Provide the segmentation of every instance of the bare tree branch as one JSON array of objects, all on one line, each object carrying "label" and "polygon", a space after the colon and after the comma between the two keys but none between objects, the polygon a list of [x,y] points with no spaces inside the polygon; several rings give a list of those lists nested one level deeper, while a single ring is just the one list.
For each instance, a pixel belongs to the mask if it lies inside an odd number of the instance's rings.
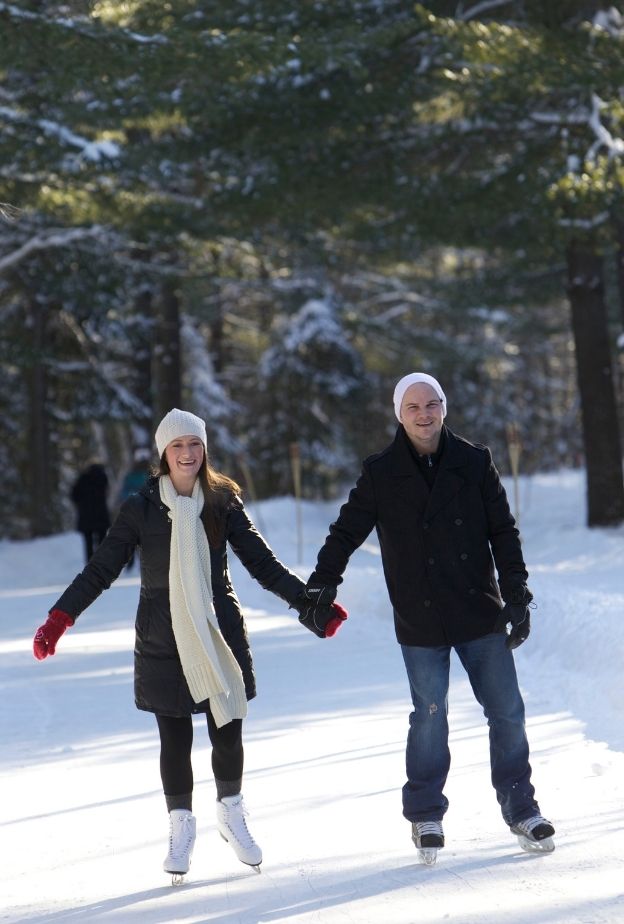
[{"label": "bare tree branch", "polygon": [[16,250],[0,258],[0,273],[14,266],[35,252],[56,247],[65,247],[79,240],[96,237],[104,241],[108,236],[107,230],[101,226],[95,225],[89,228],[59,229],[47,233],[37,234]]},{"label": "bare tree branch", "polygon": [[509,4],[512,0],[482,0],[473,7],[458,15],[457,18],[463,21],[467,21],[483,13],[495,8]]},{"label": "bare tree branch", "polygon": [[20,209],[17,208],[9,203],[0,202],[0,217],[4,218],[5,220],[10,222],[15,221],[19,217],[20,213]]}]

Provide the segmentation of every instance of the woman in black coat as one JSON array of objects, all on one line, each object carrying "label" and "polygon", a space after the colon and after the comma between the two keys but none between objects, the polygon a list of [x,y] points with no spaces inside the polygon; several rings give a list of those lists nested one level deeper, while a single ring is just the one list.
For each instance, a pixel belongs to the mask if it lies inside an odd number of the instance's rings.
[{"label": "woman in black coat", "polygon": [[115,580],[137,547],[140,551],[141,587],[136,623],[135,666],[135,702],[139,709],[155,713],[161,740],[161,777],[170,820],[169,850],[163,868],[177,877],[188,871],[197,827],[192,812],[193,777],[191,759],[193,713],[205,713],[212,747],[212,763],[217,791],[217,827],[241,861],[258,868],[263,855],[246,827],[241,793],[243,764],[242,725],[247,701],[256,695],[253,665],[245,624],[228,569],[226,542],[261,586],[293,605],[306,585],[277,559],[247,516],[236,483],[208,464],[205,423],[193,414],[173,408],[155,431],[161,469],[140,491],[127,499],[95,555],[53,606],[46,622],[36,633],[33,652],[39,660],[54,653],[60,635]]}]

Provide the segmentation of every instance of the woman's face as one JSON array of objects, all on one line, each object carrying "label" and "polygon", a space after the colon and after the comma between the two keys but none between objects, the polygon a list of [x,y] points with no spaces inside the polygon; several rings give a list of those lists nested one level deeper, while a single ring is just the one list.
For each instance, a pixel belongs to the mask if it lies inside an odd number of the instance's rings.
[{"label": "woman's face", "polygon": [[194,480],[198,473],[204,460],[204,446],[200,438],[196,436],[183,436],[170,441],[165,450],[165,458],[169,467],[171,476],[175,478],[182,478],[188,480]]}]

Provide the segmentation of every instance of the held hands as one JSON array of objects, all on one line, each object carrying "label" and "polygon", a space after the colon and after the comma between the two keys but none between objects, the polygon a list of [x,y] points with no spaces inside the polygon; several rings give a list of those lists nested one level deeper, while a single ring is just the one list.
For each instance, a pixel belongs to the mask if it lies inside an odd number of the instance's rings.
[{"label": "held hands", "polygon": [[39,628],[34,636],[33,645],[33,649],[34,657],[38,660],[43,660],[49,655],[55,655],[56,644],[65,631],[73,624],[73,619],[63,611],[55,609],[51,611],[44,625]]},{"label": "held hands", "polygon": [[307,628],[320,638],[326,638],[334,636],[342,624],[348,617],[347,611],[339,604],[313,606],[298,599],[295,603],[295,608],[299,609],[299,621]]},{"label": "held hands", "polygon": [[307,628],[320,638],[333,637],[349,614],[340,604],[334,603],[337,589],[314,581],[309,581],[304,590],[300,592],[292,605],[299,613],[299,621]]}]

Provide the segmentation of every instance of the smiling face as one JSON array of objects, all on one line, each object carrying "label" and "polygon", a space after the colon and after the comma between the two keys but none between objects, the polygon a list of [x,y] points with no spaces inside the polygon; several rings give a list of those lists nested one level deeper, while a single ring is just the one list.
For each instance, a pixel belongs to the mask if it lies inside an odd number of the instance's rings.
[{"label": "smiling face", "polygon": [[438,449],[444,417],[442,407],[442,402],[434,389],[428,383],[417,383],[410,386],[406,391],[401,404],[400,418],[408,437],[419,454],[432,454]]},{"label": "smiling face", "polygon": [[190,494],[194,485],[197,476],[204,461],[205,450],[202,440],[196,436],[189,435],[180,437],[173,440],[167,445],[164,455],[169,468],[169,473],[174,486],[179,494]]}]

